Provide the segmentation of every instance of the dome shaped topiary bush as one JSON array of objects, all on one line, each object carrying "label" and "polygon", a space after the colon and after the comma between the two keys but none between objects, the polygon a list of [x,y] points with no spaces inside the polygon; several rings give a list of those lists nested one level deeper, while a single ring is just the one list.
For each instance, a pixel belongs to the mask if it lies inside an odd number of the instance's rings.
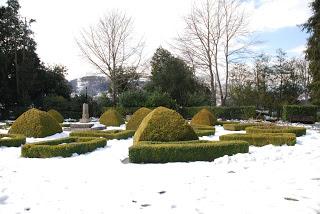
[{"label": "dome shaped topiary bush", "polygon": [[120,125],[125,123],[124,119],[122,117],[117,111],[113,109],[110,109],[108,110],[102,114],[99,120],[100,123],[107,126],[120,126]]},{"label": "dome shaped topiary bush", "polygon": [[134,143],[138,143],[140,141],[160,141],[164,142],[175,141],[182,141],[199,140],[196,134],[192,128],[184,119],[180,114],[173,110],[163,107],[158,107],[146,116],[141,123],[134,136]]},{"label": "dome shaped topiary bush", "polygon": [[62,132],[62,129],[58,122],[51,116],[46,112],[45,112],[34,108],[27,111],[17,118],[15,122],[12,125],[9,131],[9,134],[21,134],[28,137],[42,138]]},{"label": "dome shaped topiary bush", "polygon": [[144,107],[142,108],[141,108],[134,113],[126,125],[126,129],[129,130],[137,130],[142,121],[151,111],[150,109]]},{"label": "dome shaped topiary bush", "polygon": [[206,109],[203,109],[200,111],[192,118],[191,123],[193,125],[202,125],[213,126],[215,124],[216,120],[216,119],[213,113]]},{"label": "dome shaped topiary bush", "polygon": [[58,123],[63,123],[64,121],[64,117],[57,111],[53,109],[52,109],[47,112],[50,116],[51,116],[56,120],[57,120]]}]

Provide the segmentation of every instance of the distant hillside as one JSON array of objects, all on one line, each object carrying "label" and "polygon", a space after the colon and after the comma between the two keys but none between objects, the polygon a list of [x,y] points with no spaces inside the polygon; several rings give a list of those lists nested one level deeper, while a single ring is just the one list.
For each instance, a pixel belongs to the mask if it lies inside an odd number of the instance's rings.
[{"label": "distant hillside", "polygon": [[105,77],[97,76],[87,76],[77,79],[71,80],[70,83],[72,87],[72,93],[77,94],[85,93],[85,89],[87,86],[87,91],[89,96],[95,96],[102,92],[106,92],[108,89],[109,82],[107,81]]}]

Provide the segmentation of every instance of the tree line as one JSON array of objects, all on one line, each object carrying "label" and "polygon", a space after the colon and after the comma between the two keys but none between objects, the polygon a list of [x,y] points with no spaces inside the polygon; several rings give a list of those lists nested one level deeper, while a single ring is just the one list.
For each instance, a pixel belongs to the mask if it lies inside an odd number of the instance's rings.
[{"label": "tree line", "polygon": [[[185,106],[218,105],[227,106],[254,105],[261,109],[277,109],[284,104],[295,104],[312,102],[319,104],[319,40],[319,0],[312,2],[313,15],[302,28],[310,34],[305,58],[289,58],[283,50],[278,50],[274,56],[254,52],[252,48],[259,42],[253,39],[253,33],[249,29],[245,9],[238,0],[204,0],[195,4],[191,11],[184,19],[185,27],[171,44],[171,51],[159,47],[150,60],[145,60],[144,53],[145,41],[135,36],[133,19],[124,12],[117,10],[112,11],[100,19],[97,24],[81,31],[76,41],[80,50],[87,60],[92,65],[111,82],[110,88],[104,95],[94,99],[88,99],[99,108],[104,106],[117,105],[126,107],[143,106],[155,106],[162,105],[174,108]],[[31,26],[35,19],[28,20],[19,14],[20,6],[18,0],[7,0],[7,6],[0,6],[0,90],[1,94],[0,103],[0,108],[4,115],[18,107],[37,106],[45,108],[50,103],[56,103],[61,97],[65,101],[76,103],[68,105],[68,111],[73,111],[80,106],[80,102],[84,101],[81,97],[71,98],[71,89],[65,77],[67,73],[67,68],[61,65],[47,66],[41,61],[36,53],[36,47]]]}]

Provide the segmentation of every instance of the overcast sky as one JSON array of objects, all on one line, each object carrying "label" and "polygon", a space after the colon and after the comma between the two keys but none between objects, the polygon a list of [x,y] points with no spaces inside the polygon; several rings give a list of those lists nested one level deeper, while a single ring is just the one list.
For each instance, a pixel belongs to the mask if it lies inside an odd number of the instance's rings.
[{"label": "overcast sky", "polygon": [[[157,47],[161,46],[166,47],[178,33],[182,31],[183,27],[183,18],[190,10],[194,2],[200,0],[89,0],[20,0],[21,8],[21,14],[26,17],[36,19],[36,23],[33,24],[32,28],[35,33],[35,39],[38,45],[38,53],[43,62],[50,64],[61,64],[66,65],[69,71],[67,78],[70,79],[77,78],[95,73],[95,69],[81,57],[81,54],[75,42],[75,38],[77,38],[81,29],[95,24],[102,15],[113,9],[121,9],[134,18],[136,31],[139,35],[144,37],[147,45],[145,51],[146,56],[150,57]],[[276,49],[281,48],[285,50],[291,55],[301,55],[306,43],[306,39],[308,35],[300,31],[297,25],[304,23],[311,14],[309,7],[309,0],[246,0],[244,4],[250,16],[250,26],[251,30],[258,32],[260,40],[265,42],[258,47],[264,52],[271,53]],[[1,4],[6,0],[0,0]]]}]

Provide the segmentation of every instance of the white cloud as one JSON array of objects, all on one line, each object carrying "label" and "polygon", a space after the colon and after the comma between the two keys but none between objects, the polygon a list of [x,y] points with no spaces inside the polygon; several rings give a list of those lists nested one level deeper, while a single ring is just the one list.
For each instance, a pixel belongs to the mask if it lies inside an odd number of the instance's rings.
[{"label": "white cloud", "polygon": [[304,54],[304,52],[306,49],[306,45],[300,45],[296,47],[288,50],[287,52],[291,54],[300,56]]},{"label": "white cloud", "polygon": [[250,26],[252,30],[257,31],[273,31],[281,28],[288,27],[293,27],[306,22],[311,13],[309,6],[310,0],[260,0],[258,3],[257,0],[248,0],[245,4],[250,16]]},{"label": "white cloud", "polygon": [[[23,16],[36,19],[37,21],[33,26],[36,41],[38,44],[38,53],[42,60],[47,63],[59,63],[65,65],[69,68],[69,79],[79,77],[93,73],[96,69],[82,58],[74,39],[79,35],[79,31],[83,28],[96,23],[99,18],[110,9],[118,8],[125,11],[134,18],[137,32],[146,38],[146,52],[150,56],[157,47],[161,45],[165,47],[183,28],[184,23],[182,17],[188,13],[191,7],[196,0],[140,0],[136,1],[128,0],[57,0],[53,1],[47,0],[20,0],[21,6],[21,12]],[[250,27],[256,31],[272,31],[283,27],[294,26],[305,22],[310,14],[308,7],[309,0],[260,0],[258,5],[256,0],[247,0],[244,6],[252,14]]]}]

